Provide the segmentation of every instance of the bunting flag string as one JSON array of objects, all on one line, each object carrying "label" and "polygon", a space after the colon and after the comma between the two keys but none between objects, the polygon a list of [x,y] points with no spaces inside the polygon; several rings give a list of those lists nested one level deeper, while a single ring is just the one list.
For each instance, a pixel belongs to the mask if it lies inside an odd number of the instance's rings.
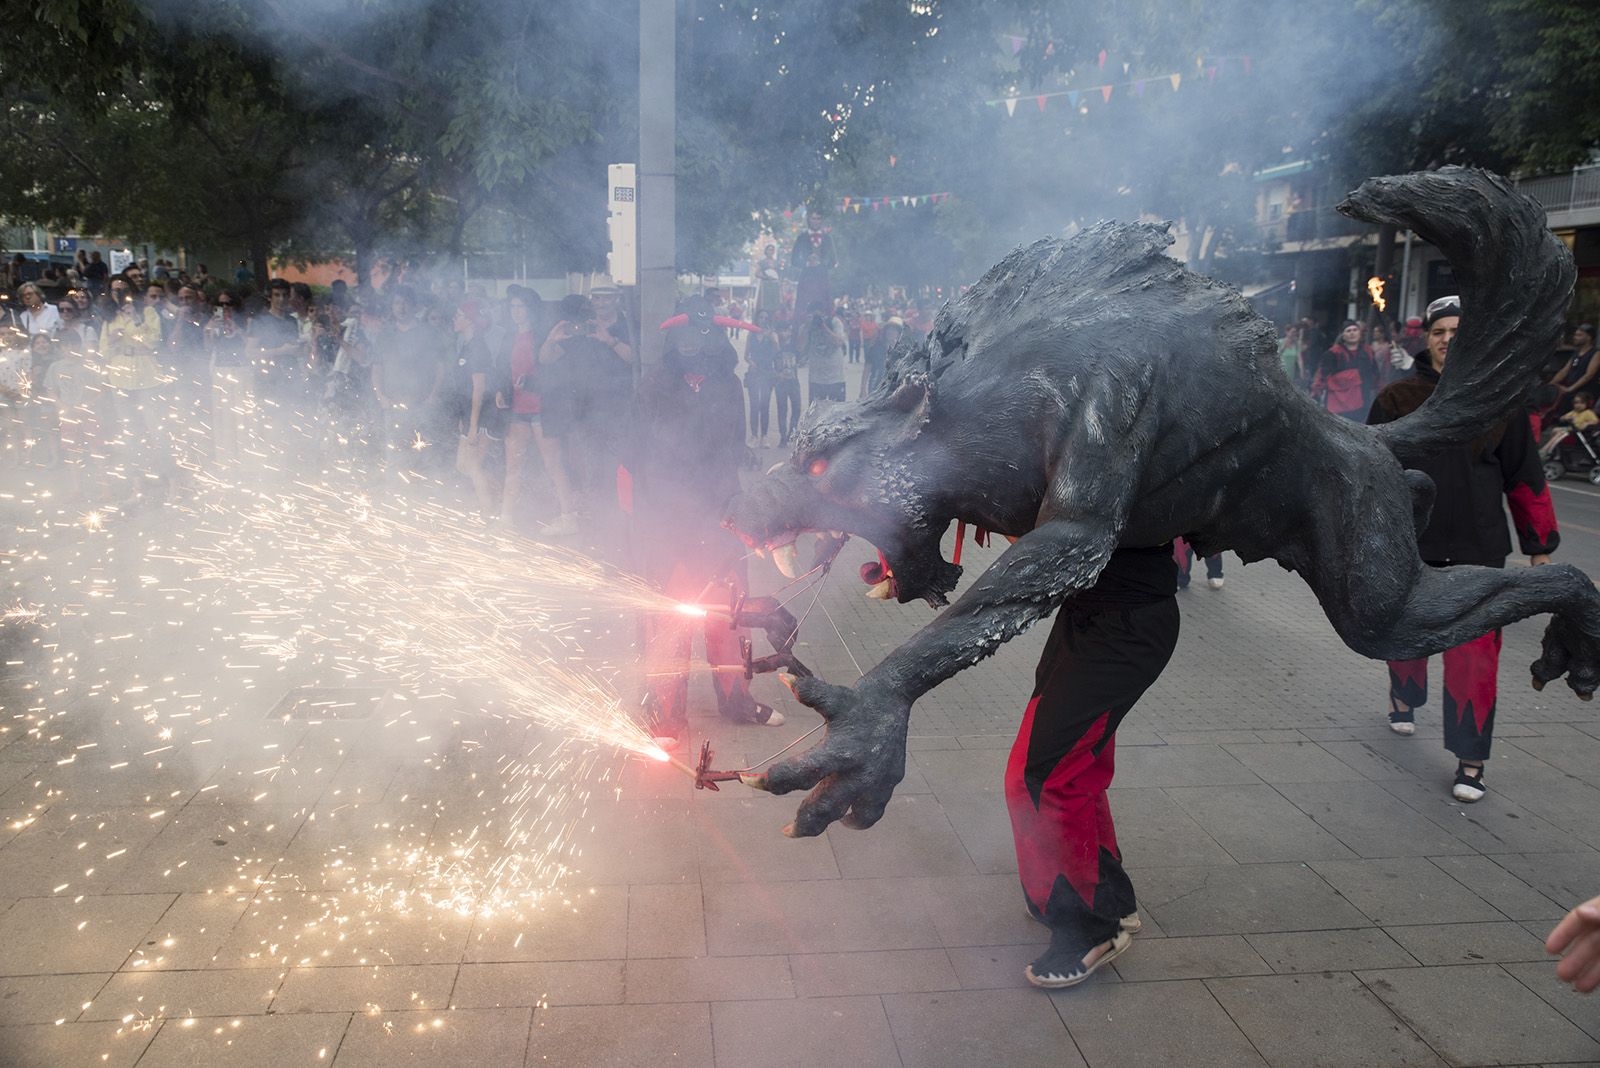
[{"label": "bunting flag string", "polygon": [[864,207],[871,211],[915,207],[931,204],[942,203],[952,195],[948,192],[916,194],[858,196],[841,196],[837,204],[837,208],[840,214],[849,213],[860,214]]},{"label": "bunting flag string", "polygon": [[[1081,96],[1097,90],[1103,102],[1109,103],[1116,89],[1130,89],[1134,97],[1143,98],[1149,85],[1166,82],[1174,93],[1179,91],[1184,77],[1181,71],[1136,78],[1125,82],[1032,94],[1038,110],[1044,113],[1048,100],[1065,96],[1070,107],[1077,111]],[[1209,82],[1214,82],[1220,74],[1230,73],[1229,63],[1236,63],[1247,75],[1253,72],[1252,58],[1247,55],[1233,57],[1225,56],[1209,57],[1202,55],[1196,57],[1196,70]],[[988,107],[1004,106],[1009,117],[1014,117],[1020,96],[1010,96],[983,101]],[[1098,57],[1100,69],[1104,69],[1106,54],[1103,50]],[[1125,73],[1130,65],[1123,64]]]}]

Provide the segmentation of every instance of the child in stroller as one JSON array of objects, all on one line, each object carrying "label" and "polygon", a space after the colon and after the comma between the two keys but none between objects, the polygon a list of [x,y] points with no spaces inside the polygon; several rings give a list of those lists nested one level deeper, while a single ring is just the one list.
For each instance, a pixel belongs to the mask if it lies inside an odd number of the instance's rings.
[{"label": "child in stroller", "polygon": [[1548,430],[1540,447],[1540,455],[1547,482],[1554,482],[1570,472],[1586,471],[1592,484],[1600,485],[1600,423],[1600,417],[1594,410],[1594,397],[1585,392],[1574,394],[1572,410],[1560,417],[1557,424]]}]

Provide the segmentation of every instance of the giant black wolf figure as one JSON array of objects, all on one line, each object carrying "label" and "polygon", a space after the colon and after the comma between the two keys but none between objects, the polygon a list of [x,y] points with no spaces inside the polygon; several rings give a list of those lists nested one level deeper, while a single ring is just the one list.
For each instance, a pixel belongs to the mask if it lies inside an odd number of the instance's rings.
[{"label": "giant black wolf figure", "polygon": [[1409,227],[1445,252],[1459,280],[1465,314],[1438,390],[1413,416],[1372,428],[1330,415],[1296,392],[1281,370],[1272,328],[1234,290],[1189,272],[1162,252],[1172,242],[1163,225],[1102,223],[1069,240],[1046,239],[1016,250],[940,313],[929,336],[898,347],[885,384],[861,401],[824,410],[798,435],[792,458],[731,504],[727,522],[755,548],[783,551],[803,531],[845,530],[873,541],[890,564],[896,597],[944,605],[961,571],[940,556],[940,537],[954,518],[1019,539],[951,606],[848,689],[811,678],[797,680],[796,695],[829,721],[824,742],[751,782],[778,793],[814,787],[787,834],[814,836],[838,819],[855,828],[875,824],[903,776],[910,709],[916,699],[1093,584],[1115,548],[1154,547],[1182,535],[1204,554],[1229,549],[1248,561],[1270,558],[1305,578],[1343,641],[1367,657],[1400,660],[1433,654],[1535,613],[1554,613],[1532,672],[1535,687],[1562,676],[1586,700],[1600,683],[1600,592],[1574,567],[1430,569],[1417,557],[1417,535],[1432,507],[1432,482],[1403,464],[1436,448],[1469,440],[1516,408],[1555,342],[1576,276],[1568,251],[1548,230],[1542,209],[1487,172],[1450,169],[1367,181],[1339,207],[1354,218]]}]

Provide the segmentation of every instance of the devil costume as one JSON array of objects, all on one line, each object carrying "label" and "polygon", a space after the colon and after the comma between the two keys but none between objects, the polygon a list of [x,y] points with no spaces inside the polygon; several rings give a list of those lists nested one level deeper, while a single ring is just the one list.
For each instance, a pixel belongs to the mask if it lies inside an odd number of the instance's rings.
[{"label": "devil costume", "polygon": [[[745,589],[744,547],[720,525],[722,505],[739,490],[739,465],[746,451],[743,389],[734,371],[738,359],[724,331],[712,323],[709,305],[697,298],[690,302],[688,324],[676,328],[660,365],[645,377],[637,394],[632,474],[636,543],[644,576],[674,600],[691,603],[711,600],[726,603],[729,581]],[[687,685],[693,618],[669,613],[650,616],[646,624],[646,668],[650,679],[647,698],[658,738],[682,740],[687,730]],[[712,673],[720,714],[740,722],[767,722],[774,712],[751,697],[748,682],[740,671],[722,670]],[[714,669],[741,665],[740,632],[713,614],[704,620],[705,655]]]},{"label": "devil costume", "polygon": [[1177,570],[1171,545],[1148,549],[1125,549],[1114,552],[1095,585],[1067,600],[1059,611],[1036,670],[1035,686],[1007,765],[1004,788],[1012,822],[1020,876],[1029,912],[1052,929],[1050,950],[1032,966],[1035,975],[1071,975],[1091,948],[1117,937],[1122,920],[1135,912],[1135,895],[1117,846],[1107,793],[1114,771],[1115,733],[1122,719],[1160,674],[1173,652],[1180,627],[1175,595]]},{"label": "devil costume", "polygon": [[[1522,552],[1531,556],[1551,553],[1560,542],[1553,506],[1526,413],[1515,411],[1472,442],[1442,450],[1408,463],[1431,479],[1436,491],[1428,524],[1418,535],[1419,556],[1432,568],[1471,565],[1501,568],[1511,550],[1502,498],[1509,505]],[[1443,652],[1444,676],[1443,711],[1445,747],[1462,761],[1481,762],[1490,756],[1496,701],[1501,630],[1497,628]],[[1388,423],[1414,413],[1434,393],[1440,374],[1419,357],[1414,374],[1383,389],[1369,412],[1368,424]],[[1427,657],[1388,661],[1392,723],[1411,723],[1413,710],[1427,702]]]}]

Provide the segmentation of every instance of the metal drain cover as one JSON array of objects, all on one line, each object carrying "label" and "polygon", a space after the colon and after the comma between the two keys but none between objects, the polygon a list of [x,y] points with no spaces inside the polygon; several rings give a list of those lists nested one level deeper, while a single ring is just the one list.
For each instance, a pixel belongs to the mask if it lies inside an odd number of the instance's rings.
[{"label": "metal drain cover", "polygon": [[298,687],[289,691],[268,713],[268,718],[303,720],[356,720],[369,718],[379,710],[391,691],[386,687]]}]

